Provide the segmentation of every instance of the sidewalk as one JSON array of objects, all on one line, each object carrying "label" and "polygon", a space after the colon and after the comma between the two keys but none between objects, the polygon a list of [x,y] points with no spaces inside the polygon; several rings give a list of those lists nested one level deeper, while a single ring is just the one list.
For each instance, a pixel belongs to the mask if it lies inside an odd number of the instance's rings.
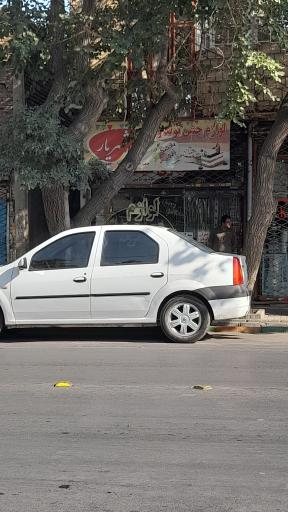
[{"label": "sidewalk", "polygon": [[288,304],[269,304],[265,305],[255,303],[252,307],[250,314],[248,314],[245,318],[218,322],[211,326],[210,331],[213,332],[231,332],[254,333],[279,333],[288,332]]}]

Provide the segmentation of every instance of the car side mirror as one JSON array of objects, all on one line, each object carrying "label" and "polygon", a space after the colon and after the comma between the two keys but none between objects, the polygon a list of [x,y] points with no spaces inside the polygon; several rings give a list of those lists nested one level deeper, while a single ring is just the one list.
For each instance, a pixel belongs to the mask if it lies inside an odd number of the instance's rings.
[{"label": "car side mirror", "polygon": [[27,269],[27,261],[26,257],[24,257],[20,259],[18,263],[18,269],[20,270]]}]

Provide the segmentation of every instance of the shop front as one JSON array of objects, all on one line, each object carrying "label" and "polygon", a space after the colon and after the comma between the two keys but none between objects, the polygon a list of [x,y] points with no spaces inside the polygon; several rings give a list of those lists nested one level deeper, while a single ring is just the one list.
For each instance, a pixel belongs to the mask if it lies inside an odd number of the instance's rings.
[{"label": "shop front", "polygon": [[[268,229],[266,239],[264,245],[259,272],[254,292],[254,300],[263,304],[272,303],[288,303],[288,139],[286,139],[279,152],[274,181],[273,193],[275,200],[275,213],[272,222]],[[255,180],[257,165],[257,160],[263,143],[272,126],[272,122],[259,122],[255,123],[252,131],[254,162],[254,170],[253,172]]]},{"label": "shop front", "polygon": [[277,206],[273,220],[268,230],[266,239],[263,251],[259,282],[259,300],[271,302],[288,302],[288,161],[278,161],[276,171],[274,187],[274,195],[277,202]]},{"label": "shop front", "polygon": [[[163,130],[158,134],[153,145],[149,149],[136,172],[128,183],[106,208],[105,216],[98,221],[113,224],[125,223],[162,225],[186,234],[207,245],[210,231],[220,225],[220,218],[226,214],[230,215],[237,235],[239,252],[241,252],[243,241],[243,232],[245,221],[248,148],[246,130],[233,125],[226,121],[221,122],[212,120],[189,121],[185,120]],[[124,123],[111,123],[107,125],[98,125],[86,143],[90,153],[92,153],[115,169],[124,156],[127,149],[123,143],[123,138],[128,129]]]},{"label": "shop front", "polygon": [[135,189],[125,188],[113,201],[110,212],[106,218],[106,223],[115,224],[133,223],[140,224],[153,224],[167,227],[186,234],[207,245],[210,231],[219,224],[221,217],[227,213],[232,217],[234,228],[237,234],[239,253],[242,247],[242,236],[244,200],[243,194],[241,190],[213,189],[195,189],[191,187],[174,189],[170,186],[163,188],[139,188]]}]

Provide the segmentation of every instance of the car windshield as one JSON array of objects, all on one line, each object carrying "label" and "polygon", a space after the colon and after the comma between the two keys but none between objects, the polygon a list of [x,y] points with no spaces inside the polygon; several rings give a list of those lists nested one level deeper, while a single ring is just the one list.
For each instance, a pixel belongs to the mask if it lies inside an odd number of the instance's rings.
[{"label": "car windshield", "polygon": [[190,236],[185,235],[184,233],[180,233],[174,230],[170,229],[169,228],[169,232],[173,233],[176,236],[182,239],[183,239],[191,245],[192,245],[205,252],[209,253],[213,253],[214,251],[205,245],[195,240]]}]

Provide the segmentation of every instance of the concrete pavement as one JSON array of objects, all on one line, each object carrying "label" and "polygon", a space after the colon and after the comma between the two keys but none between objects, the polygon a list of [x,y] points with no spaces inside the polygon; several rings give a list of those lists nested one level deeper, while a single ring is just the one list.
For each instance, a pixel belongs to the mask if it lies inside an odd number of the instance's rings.
[{"label": "concrete pavement", "polygon": [[[94,330],[10,332],[0,344],[0,510],[4,512],[232,512],[288,512],[288,452],[287,448],[288,374],[288,335],[230,335],[216,334],[194,345],[175,345],[166,343],[156,330]],[[54,382],[62,379],[71,381],[74,387],[66,389],[53,389]],[[193,390],[193,385],[210,384],[213,388],[208,391]]]}]

